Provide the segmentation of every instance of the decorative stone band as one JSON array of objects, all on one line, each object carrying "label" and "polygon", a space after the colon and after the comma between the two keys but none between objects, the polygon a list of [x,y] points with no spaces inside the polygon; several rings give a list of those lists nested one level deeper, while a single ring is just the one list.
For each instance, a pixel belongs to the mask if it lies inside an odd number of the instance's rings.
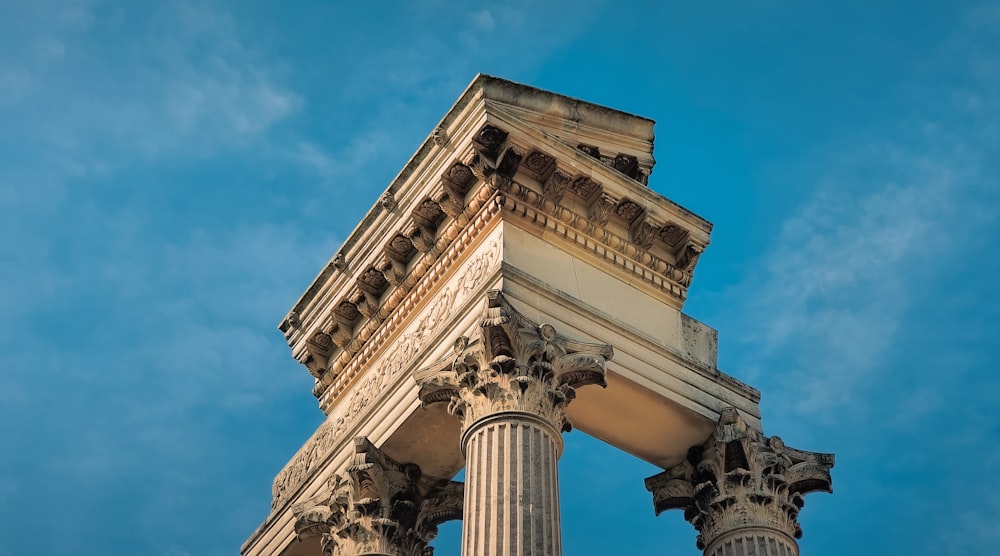
[{"label": "decorative stone band", "polygon": [[[426,347],[426,341],[433,330],[451,318],[455,310],[468,300],[470,293],[480,287],[489,276],[500,267],[501,239],[496,238],[466,262],[454,280],[441,290],[426,306],[425,312],[417,314],[416,320],[394,343],[387,353],[373,362],[373,354],[366,349],[358,358],[368,365],[366,375],[345,393],[346,399],[336,406],[325,421],[275,478],[273,486],[272,511],[288,502],[302,485],[323,467],[328,459],[345,440],[364,414],[379,400],[379,394],[401,377],[416,354]],[[467,245],[461,242],[453,246],[456,250]],[[402,313],[409,315],[413,312],[408,309]],[[427,290],[421,290],[420,294],[425,295]]]},{"label": "decorative stone band", "polygon": [[429,543],[437,534],[437,524],[462,517],[463,484],[424,476],[417,465],[398,463],[381,452],[363,436],[355,439],[355,457],[345,474],[331,477],[328,490],[314,498],[293,506],[295,533],[301,539],[320,536],[325,556],[353,556],[374,555],[397,556],[426,556]]},{"label": "decorative stone band", "polygon": [[803,495],[816,491],[833,492],[830,470],[834,465],[834,455],[801,451],[786,447],[778,436],[768,438],[748,426],[734,408],[723,409],[714,435],[704,445],[692,447],[686,460],[656,476],[646,479],[646,487],[653,493],[655,513],[671,509],[683,509],[685,518],[699,531],[697,544],[708,556],[725,555],[798,555],[797,539],[803,534],[796,518],[804,504]]},{"label": "decorative stone band", "polygon": [[639,279],[669,294],[676,302],[677,309],[682,306],[692,279],[693,269],[704,246],[693,247],[689,257],[669,262],[631,239],[620,236],[609,230],[589,216],[574,211],[517,182],[511,181],[502,185],[508,196],[504,211],[550,234],[561,239],[630,273]]}]

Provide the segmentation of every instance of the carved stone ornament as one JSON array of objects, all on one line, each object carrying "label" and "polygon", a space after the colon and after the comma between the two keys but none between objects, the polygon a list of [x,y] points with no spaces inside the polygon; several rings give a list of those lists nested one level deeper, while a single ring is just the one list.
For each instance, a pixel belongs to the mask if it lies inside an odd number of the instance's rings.
[{"label": "carved stone ornament", "polygon": [[517,170],[523,157],[523,153],[517,148],[512,145],[506,148],[499,158],[497,165],[496,172],[506,177],[513,177]]},{"label": "carved stone ornament", "polygon": [[388,288],[389,284],[383,273],[378,269],[373,267],[369,267],[358,277],[357,282],[359,288],[367,294],[376,296],[380,295]]},{"label": "carved stone ornament", "polygon": [[588,177],[582,176],[573,180],[568,186],[570,191],[586,201],[588,201],[594,197],[601,189],[600,184]]},{"label": "carved stone ornament", "polygon": [[[762,539],[765,546],[781,545],[786,549],[780,553],[798,554],[796,541],[803,534],[796,518],[804,503],[803,495],[814,491],[833,492],[830,470],[834,465],[834,455],[801,451],[786,447],[778,436],[768,438],[748,426],[734,408],[723,409],[715,434],[705,444],[691,448],[686,460],[658,475],[646,479],[646,486],[653,494],[656,514],[671,509],[682,509],[685,517],[699,532],[697,544],[708,555],[719,554],[719,544],[742,544],[747,539]],[[745,550],[736,545],[734,554],[754,553],[752,545]],[[756,552],[764,556],[778,554],[777,549]]]},{"label": "carved stone ornament", "polygon": [[338,270],[342,271],[347,268],[347,262],[345,256],[341,253],[337,253],[334,258],[332,263],[334,267]]},{"label": "carved stone ornament", "polygon": [[539,151],[533,151],[524,158],[521,163],[522,167],[533,177],[543,183],[549,177],[556,166],[556,159]]},{"label": "carved stone ornament", "polygon": [[395,209],[397,205],[395,198],[391,192],[387,191],[382,196],[380,199],[380,203],[383,208],[388,211],[391,211]]},{"label": "carved stone ornament", "polygon": [[487,295],[487,307],[481,323],[478,338],[459,337],[455,342],[453,359],[450,365],[428,369],[414,374],[421,387],[419,395],[424,404],[448,403],[448,411],[460,418],[466,431],[481,419],[503,412],[527,413],[548,423],[558,430],[567,431],[571,428],[565,414],[565,408],[575,397],[575,389],[590,384],[605,386],[605,363],[614,355],[611,346],[573,341],[559,335],[551,325],[533,323],[514,310],[498,290],[491,290]]},{"label": "carved stone ornament", "polygon": [[406,263],[412,258],[416,251],[410,239],[403,234],[398,234],[390,240],[385,249],[387,257],[396,262]]},{"label": "carved stone ornament", "polygon": [[639,174],[639,165],[636,157],[619,153],[614,159],[612,163],[613,168],[623,174],[633,179],[637,178]]},{"label": "carved stone ornament", "polygon": [[634,222],[630,229],[630,238],[635,244],[644,249],[651,248],[657,232],[657,227],[641,219]]},{"label": "carved stone ornament", "polygon": [[474,142],[480,147],[480,151],[489,156],[489,158],[495,159],[501,147],[508,137],[508,133],[491,125],[485,125],[474,138]]},{"label": "carved stone ornament", "polygon": [[463,193],[467,191],[475,177],[471,169],[460,162],[455,162],[442,177],[454,191]]},{"label": "carved stone ornament", "polygon": [[661,228],[658,233],[659,238],[670,247],[675,247],[688,238],[689,232],[677,224],[672,223],[668,223]]},{"label": "carved stone ornament", "polygon": [[559,204],[571,180],[569,176],[557,170],[556,169],[545,182],[543,188],[543,195],[557,205]]},{"label": "carved stone ornament", "polygon": [[380,451],[365,437],[356,437],[354,458],[345,475],[334,475],[328,482],[328,488],[318,496],[293,506],[294,529],[299,539],[321,536],[324,556],[386,555],[391,556],[424,556],[431,553],[428,544],[437,534],[437,524],[462,517],[463,484],[425,476],[416,464],[400,464]]},{"label": "carved stone ornament", "polygon": [[442,127],[437,127],[432,133],[432,138],[434,142],[437,146],[442,147],[446,145],[448,140],[448,135],[446,130]]},{"label": "carved stone ornament", "polygon": [[603,227],[607,225],[612,209],[616,203],[613,197],[606,194],[602,194],[591,202],[588,208],[587,216],[596,226]]},{"label": "carved stone ornament", "polygon": [[[486,249],[464,264],[455,280],[426,304],[428,308],[410,330],[401,335],[392,345],[384,357],[370,367],[363,377],[356,382],[345,398],[275,478],[272,489],[272,511],[282,507],[310,477],[319,472],[359,420],[379,398],[379,393],[384,392],[387,386],[399,380],[420,351],[426,348],[426,343],[432,332],[450,320],[456,312],[496,269],[502,255],[502,241],[494,240]],[[350,334],[341,334],[335,324],[331,333],[337,346],[344,347],[340,342],[344,335],[349,342]]]},{"label": "carved stone ornament", "polygon": [[419,206],[413,211],[412,215],[414,222],[423,230],[432,235],[444,217],[444,213],[438,203],[432,199],[428,198],[423,200]]},{"label": "carved stone ornament", "polygon": [[357,321],[360,316],[360,312],[356,304],[355,304],[350,301],[344,300],[337,305],[334,310],[334,318],[342,325],[350,325]]},{"label": "carved stone ornament", "polygon": [[596,159],[600,160],[601,156],[599,148],[595,146],[583,144],[578,144],[577,149]]},{"label": "carved stone ornament", "polygon": [[692,272],[702,252],[702,249],[688,243],[677,257],[677,267],[686,272]]},{"label": "carved stone ornament", "polygon": [[638,218],[644,213],[644,209],[636,203],[628,199],[622,199],[615,208],[615,214],[624,220],[625,222],[630,224]]}]

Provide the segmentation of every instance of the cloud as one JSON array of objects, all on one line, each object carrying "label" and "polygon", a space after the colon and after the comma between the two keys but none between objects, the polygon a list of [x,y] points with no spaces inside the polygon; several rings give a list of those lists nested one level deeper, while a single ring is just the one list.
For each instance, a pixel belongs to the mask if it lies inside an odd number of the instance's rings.
[{"label": "cloud", "polygon": [[[870,410],[870,395],[909,339],[898,336],[922,312],[921,305],[951,287],[948,269],[976,255],[997,232],[997,218],[991,207],[999,203],[998,170],[993,154],[1000,149],[994,121],[1000,120],[1000,74],[980,70],[997,59],[980,45],[996,41],[997,33],[990,28],[977,37],[967,26],[941,47],[940,60],[961,59],[965,79],[945,92],[925,83],[911,92],[927,110],[906,115],[891,128],[866,130],[816,155],[809,165],[826,173],[812,172],[803,178],[815,180],[812,196],[787,218],[754,267],[756,271],[730,292],[742,308],[737,316],[749,367],[736,372],[786,400],[798,400],[780,410],[794,415],[833,415]],[[904,395],[899,407],[921,406],[926,413],[940,408],[927,391],[915,386]],[[941,99],[956,99],[942,106]]]},{"label": "cloud", "polygon": [[84,168],[120,165],[126,152],[141,160],[177,152],[207,153],[245,146],[297,112],[302,106],[302,97],[283,82],[285,65],[248,45],[229,16],[205,5],[177,4],[144,14],[130,5],[81,4],[48,6],[55,17],[45,17],[45,11],[25,9],[18,16],[20,32],[8,36],[0,80],[0,111],[9,126],[33,147],[34,156],[50,160],[48,165],[79,175]]},{"label": "cloud", "polygon": [[495,26],[493,15],[487,10],[483,10],[481,11],[472,13],[469,17],[472,27],[478,31],[491,31]]},{"label": "cloud", "polygon": [[744,341],[755,346],[771,365],[770,356],[788,356],[784,373],[792,391],[781,394],[799,401],[799,411],[822,412],[836,406],[850,405],[857,384],[880,364],[912,302],[913,281],[921,279],[934,260],[934,253],[950,248],[958,239],[952,225],[962,212],[957,205],[960,188],[949,169],[929,167],[905,182],[868,187],[839,181],[825,185],[787,222],[761,262],[759,276],[738,289],[753,302],[748,310],[750,322]]}]

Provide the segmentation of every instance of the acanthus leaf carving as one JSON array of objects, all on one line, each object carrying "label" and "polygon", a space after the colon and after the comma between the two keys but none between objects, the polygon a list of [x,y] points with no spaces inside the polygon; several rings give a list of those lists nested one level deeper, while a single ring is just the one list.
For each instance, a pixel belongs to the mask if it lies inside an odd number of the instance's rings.
[{"label": "acanthus leaf carving", "polygon": [[436,535],[438,525],[446,520],[461,519],[464,487],[461,483],[425,476],[417,465],[399,463],[374,446],[366,437],[356,437],[354,441],[356,454],[344,473],[331,476],[325,489],[312,498],[293,506],[294,530],[300,539],[321,536],[324,554],[332,556],[352,556],[362,554],[379,554],[395,556],[424,556],[429,549],[428,544]]},{"label": "acanthus leaf carving", "polygon": [[488,292],[486,306],[477,339],[461,337],[456,340],[453,358],[448,366],[436,366],[414,374],[421,387],[420,398],[426,404],[447,402],[449,412],[460,418],[466,430],[481,419],[500,412],[519,412],[531,414],[549,423],[557,430],[569,430],[564,408],[574,399],[576,388],[588,385],[605,385],[605,363],[614,355],[611,346],[573,341],[559,335],[551,325],[533,323],[515,310],[498,290]]},{"label": "acanthus leaf carving", "polygon": [[683,509],[686,518],[699,531],[698,548],[705,549],[723,536],[738,530],[762,530],[771,535],[781,532],[785,537],[781,542],[791,544],[803,534],[797,519],[804,494],[817,491],[832,492],[830,470],[834,464],[834,455],[808,452],[787,448],[778,436],[767,438],[760,432],[749,427],[735,408],[722,409],[719,422],[712,437],[702,445],[692,447],[686,460],[646,480],[646,487],[653,493],[655,513],[671,509]]}]

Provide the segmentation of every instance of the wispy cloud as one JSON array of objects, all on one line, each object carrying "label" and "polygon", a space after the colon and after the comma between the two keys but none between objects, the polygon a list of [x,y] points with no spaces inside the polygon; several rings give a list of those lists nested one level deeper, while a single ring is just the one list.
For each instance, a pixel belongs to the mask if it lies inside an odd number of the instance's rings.
[{"label": "wispy cloud", "polygon": [[[214,152],[245,144],[302,108],[302,97],[282,82],[284,65],[251,48],[228,15],[205,5],[178,4],[150,13],[139,13],[128,6],[84,3],[69,5],[58,3],[47,10],[26,9],[16,15],[20,32],[7,35],[0,79],[0,115],[46,158],[78,173],[83,168],[121,163],[123,152],[148,157],[170,152]],[[131,69],[125,72],[123,61],[133,62]]]},{"label": "wispy cloud", "polygon": [[[942,47],[941,58],[958,57],[967,79],[949,91],[926,90],[927,98],[918,99],[929,109],[906,118],[890,130],[879,130],[880,140],[870,139],[871,133],[844,140],[847,144],[829,146],[837,154],[817,156],[812,165],[825,170],[810,199],[785,221],[778,236],[769,243],[754,273],[731,293],[744,301],[741,319],[744,345],[749,348],[749,368],[739,371],[784,391],[775,395],[798,402],[784,410],[799,414],[820,415],[832,409],[849,410],[864,407],[869,400],[859,396],[885,368],[887,355],[900,347],[897,331],[939,285],[947,284],[947,265],[974,254],[996,230],[997,218],[991,207],[999,200],[994,154],[1000,147],[994,126],[1000,115],[997,103],[1000,75],[979,68],[992,66],[996,54],[981,44],[996,41],[996,31],[981,28],[978,38],[967,27]],[[929,401],[918,387],[904,399]],[[924,410],[933,410],[934,403],[920,403]],[[941,106],[940,98],[953,100]]]}]

